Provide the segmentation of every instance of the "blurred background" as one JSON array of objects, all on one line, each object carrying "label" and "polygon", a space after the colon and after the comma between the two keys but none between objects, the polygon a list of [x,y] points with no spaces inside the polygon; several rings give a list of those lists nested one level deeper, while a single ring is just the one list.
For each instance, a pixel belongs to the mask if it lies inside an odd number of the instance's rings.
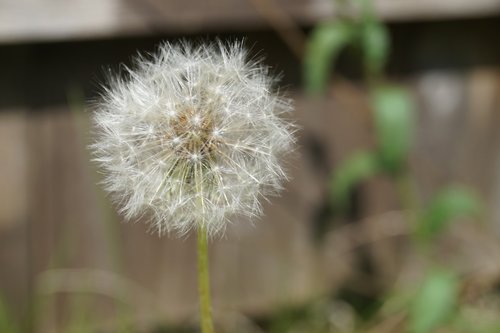
[{"label": "blurred background", "polygon": [[183,0],[0,0],[0,333],[41,332],[197,332],[196,237],[159,237],[141,223],[124,223],[97,184],[100,176],[85,147],[92,141],[89,117],[106,75],[129,63],[138,52],[153,52],[160,41],[231,39],[244,39],[252,55],[261,56],[282,78],[279,88],[295,101],[294,121],[299,125],[297,154],[287,163],[292,178],[282,196],[265,203],[265,217],[258,221],[235,220],[224,237],[211,242],[210,255],[214,314],[218,332],[259,333],[402,332],[425,333],[437,332],[500,333],[500,0],[372,0]]}]

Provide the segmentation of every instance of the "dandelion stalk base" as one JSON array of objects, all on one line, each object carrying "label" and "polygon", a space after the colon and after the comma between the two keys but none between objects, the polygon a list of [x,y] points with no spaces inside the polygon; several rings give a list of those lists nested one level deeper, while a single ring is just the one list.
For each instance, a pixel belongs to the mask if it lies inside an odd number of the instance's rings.
[{"label": "dandelion stalk base", "polygon": [[214,333],[212,316],[209,275],[208,262],[208,238],[205,224],[201,224],[198,229],[197,233],[198,245],[197,254],[198,252],[198,281],[200,309],[200,317],[201,333]]}]

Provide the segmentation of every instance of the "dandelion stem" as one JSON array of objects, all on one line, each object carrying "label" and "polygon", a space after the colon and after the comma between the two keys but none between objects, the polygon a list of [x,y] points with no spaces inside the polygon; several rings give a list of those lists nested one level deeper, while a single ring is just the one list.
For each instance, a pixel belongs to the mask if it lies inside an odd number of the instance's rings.
[{"label": "dandelion stem", "polygon": [[199,293],[201,329],[202,333],[214,333],[211,306],[210,285],[208,263],[208,240],[206,226],[204,223],[200,223],[198,230],[198,283]]}]

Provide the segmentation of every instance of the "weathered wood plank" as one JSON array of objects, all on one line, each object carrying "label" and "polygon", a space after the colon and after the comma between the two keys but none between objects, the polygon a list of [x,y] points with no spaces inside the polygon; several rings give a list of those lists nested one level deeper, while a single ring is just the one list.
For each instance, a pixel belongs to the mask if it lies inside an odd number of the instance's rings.
[{"label": "weathered wood plank", "polygon": [[[14,277],[4,280],[4,271],[20,272],[28,266],[30,281],[36,285],[42,273],[44,283],[35,290],[52,295],[58,291],[87,290],[106,291],[124,299],[132,307],[135,322],[150,325],[164,321],[179,322],[190,320],[197,315],[195,245],[194,238],[176,239],[148,234],[143,224],[117,224],[100,207],[82,137],[87,131],[78,124],[75,113],[43,109],[29,115],[28,125],[0,117],[1,152],[10,158],[21,154],[20,167],[11,160],[4,164],[6,174],[29,184],[29,200],[16,210],[15,219],[30,218],[29,238],[22,232],[0,232],[0,284],[2,288],[16,287],[10,293],[26,297],[25,283],[20,287]],[[297,110],[294,114],[300,126],[298,159],[289,164],[292,178],[283,196],[265,205],[265,217],[253,225],[245,220],[234,221],[225,238],[213,243],[211,249],[211,270],[215,312],[232,310],[252,314],[268,313],[281,304],[300,303],[311,297],[334,289],[346,279],[353,267],[355,247],[365,246],[362,238],[371,234],[353,223],[351,233],[337,233],[322,247],[314,243],[313,233],[315,218],[325,202],[330,172],[354,150],[373,147],[372,126],[367,92],[357,86],[335,82],[328,100],[312,101],[296,93]],[[417,139],[414,163],[421,191],[427,198],[440,186],[456,179],[477,187],[483,193],[493,213],[492,221],[498,225],[498,170],[498,129],[499,106],[498,93],[500,78],[497,70],[476,69],[468,71],[429,71],[417,75],[411,88],[419,106]],[[376,215],[398,207],[391,183],[379,179],[362,187],[362,214]],[[393,256],[395,243],[366,244],[368,256],[376,262],[377,273],[383,277],[378,283],[387,283],[399,268],[398,258]],[[94,322],[106,324],[113,316],[111,297],[93,297]],[[41,325],[49,333],[67,319],[68,298],[58,299],[50,320]],[[380,231],[378,221],[389,221],[388,232],[402,224],[398,215],[391,214],[367,220],[374,233]],[[10,191],[0,187],[0,196],[7,197]],[[121,259],[113,255],[113,251],[122,253]],[[89,116],[81,111],[78,116]],[[11,222],[0,225],[10,227]]]},{"label": "weathered wood plank", "polygon": [[[28,210],[30,215],[29,237],[30,279],[34,297],[44,300],[41,311],[44,315],[37,324],[40,332],[52,332],[67,320],[73,298],[65,297],[66,293],[59,293],[47,287],[48,282],[42,283],[42,276],[54,269],[67,268],[76,269],[113,269],[111,262],[111,251],[106,240],[106,224],[102,221],[94,190],[94,182],[87,166],[88,160],[73,113],[54,108],[49,110],[41,110],[36,114],[31,114],[29,121],[28,149],[30,154],[29,175],[30,206]],[[97,302],[92,308],[102,309],[102,302]],[[97,318],[110,311],[96,311]],[[84,283],[79,291],[85,291]],[[62,279],[68,283],[73,283],[68,279]]]},{"label": "weathered wood plank", "polygon": [[28,185],[29,172],[28,168],[29,154],[27,148],[27,121],[26,112],[21,109],[3,111],[0,115],[0,296],[9,306],[18,319],[28,309],[30,262],[29,258],[28,225],[29,214]]},{"label": "weathered wood plank", "polygon": [[[181,1],[175,0],[70,0],[66,1],[30,0],[19,1],[13,0],[0,0],[0,42],[13,42],[43,40],[64,40],[105,37],[120,35],[148,34],[152,32],[171,33],[205,33],[209,31],[252,29],[270,26],[262,12],[273,8],[288,15],[299,24],[309,24],[335,15],[334,1],[328,0],[262,0],[258,1],[236,0],[222,0],[212,1],[190,0]],[[500,13],[500,0],[448,0],[444,1],[424,0],[420,1],[408,0],[375,0],[375,11],[386,20],[406,20],[490,16]],[[262,8],[255,8],[260,4]]]},{"label": "weathered wood plank", "polygon": [[[52,332],[68,321],[75,292],[80,291],[96,291],[98,296],[92,296],[93,322],[105,324],[113,318],[113,298],[123,299],[133,311],[135,321],[139,323],[180,322],[194,318],[197,314],[195,242],[193,238],[160,237],[149,233],[142,223],[121,223],[109,219],[109,215],[99,205],[99,197],[84,148],[87,130],[78,124],[76,117],[88,117],[88,112],[73,113],[55,108],[40,110],[29,115],[24,138],[14,145],[25,144],[29,161],[22,164],[29,174],[22,176],[28,182],[29,200],[22,212],[29,215],[29,230],[23,234],[23,242],[1,244],[21,253],[17,247],[26,248],[27,253],[16,261],[28,267],[29,271],[25,274],[37,296],[47,300],[41,321],[36,323],[41,332]],[[318,167],[307,159],[299,158],[289,164],[293,180],[282,196],[265,205],[265,217],[260,221],[235,220],[225,238],[211,244],[211,270],[215,308],[257,314],[267,313],[280,304],[298,303],[334,288],[345,275],[323,274],[324,269],[313,242],[310,221],[327,186],[323,179],[343,151],[339,139],[347,131],[355,134],[359,119],[365,118],[364,112],[329,107],[330,101],[317,106],[317,117],[310,118],[308,102],[298,100],[297,116],[302,123],[313,122],[320,140],[329,139],[332,134],[339,145],[325,145],[324,163]],[[12,289],[24,304],[28,303],[27,286],[16,285],[19,290]],[[5,256],[1,256],[0,266],[10,270],[17,267]],[[308,145],[301,145],[299,156],[307,153]],[[363,140],[351,135],[352,142],[361,145]],[[2,287],[12,286],[14,282],[0,282]],[[325,125],[325,119],[335,125],[331,128]],[[346,141],[342,145],[343,149],[352,143]],[[7,122],[3,122],[6,128],[12,126]]]}]

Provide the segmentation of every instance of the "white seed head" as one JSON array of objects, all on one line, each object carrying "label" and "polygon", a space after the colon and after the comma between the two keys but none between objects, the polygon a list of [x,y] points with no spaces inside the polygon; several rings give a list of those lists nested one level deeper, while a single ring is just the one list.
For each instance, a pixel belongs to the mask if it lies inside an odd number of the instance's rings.
[{"label": "white seed head", "polygon": [[248,61],[240,42],[225,46],[220,43],[193,47],[186,43],[175,45],[167,43],[161,45],[156,55],[149,58],[138,57],[135,70],[126,69],[126,77],[115,78],[106,89],[94,115],[98,138],[92,146],[96,159],[104,170],[106,188],[117,202],[126,218],[131,219],[149,214],[151,223],[160,234],[170,231],[186,232],[203,224],[210,235],[223,231],[232,215],[260,216],[261,212],[260,198],[268,194],[278,193],[286,176],[278,158],[292,149],[294,126],[280,117],[293,109],[289,101],[272,92],[273,79],[268,75],[268,70],[257,61]]}]

